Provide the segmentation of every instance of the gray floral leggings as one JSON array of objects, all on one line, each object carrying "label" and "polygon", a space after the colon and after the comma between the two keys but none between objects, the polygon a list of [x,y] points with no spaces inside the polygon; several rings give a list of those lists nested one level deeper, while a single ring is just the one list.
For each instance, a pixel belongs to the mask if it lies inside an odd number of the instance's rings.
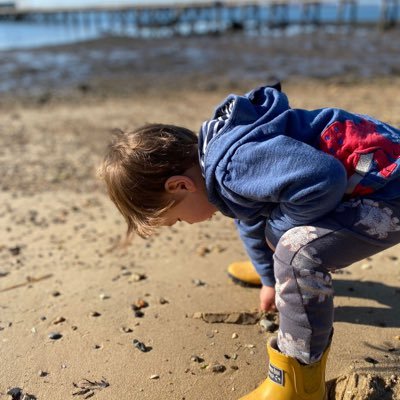
[{"label": "gray floral leggings", "polygon": [[274,257],[274,266],[276,281],[276,304],[280,314],[280,328],[278,334],[278,346],[283,353],[306,364],[318,361],[329,344],[333,322],[333,290],[330,272],[350,265],[355,262],[379,252],[400,242],[400,200],[385,202],[363,199],[341,203],[337,209],[321,220],[308,226],[300,226],[289,230],[278,240],[267,235],[267,239],[276,246]]}]

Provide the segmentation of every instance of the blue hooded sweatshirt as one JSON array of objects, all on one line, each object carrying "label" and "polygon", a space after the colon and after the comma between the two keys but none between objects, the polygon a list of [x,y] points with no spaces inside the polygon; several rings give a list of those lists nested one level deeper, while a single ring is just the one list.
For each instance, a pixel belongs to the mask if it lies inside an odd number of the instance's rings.
[{"label": "blue hooded sweatshirt", "polygon": [[331,211],[345,198],[361,196],[383,200],[388,200],[400,197],[400,131],[369,116],[354,114],[335,108],[328,108],[310,111],[290,108],[286,95],[282,93],[279,85],[258,88],[243,96],[231,95],[216,109],[214,116],[203,124],[199,136],[199,157],[209,199],[224,215],[234,218],[244,245],[264,285],[271,286],[275,283],[271,251],[266,244],[265,237],[279,238],[291,228],[315,222]]}]

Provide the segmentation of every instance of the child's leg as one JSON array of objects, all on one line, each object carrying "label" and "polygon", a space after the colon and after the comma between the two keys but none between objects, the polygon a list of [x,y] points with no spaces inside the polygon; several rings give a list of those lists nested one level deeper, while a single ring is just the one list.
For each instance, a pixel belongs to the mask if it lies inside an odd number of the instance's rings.
[{"label": "child's leg", "polygon": [[352,263],[379,252],[400,242],[400,201],[390,203],[380,203],[365,199],[360,201],[352,201],[341,204],[334,213],[312,225],[293,228],[282,236],[277,244],[274,259],[275,274],[277,281],[276,305],[280,313],[280,328],[278,334],[278,347],[285,354],[307,364],[319,360],[329,343],[333,321],[333,292],[330,271],[348,266]]}]

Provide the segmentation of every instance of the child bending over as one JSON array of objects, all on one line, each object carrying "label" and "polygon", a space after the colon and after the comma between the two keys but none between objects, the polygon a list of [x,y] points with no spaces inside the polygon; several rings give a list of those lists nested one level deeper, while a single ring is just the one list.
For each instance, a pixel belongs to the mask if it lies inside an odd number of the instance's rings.
[{"label": "child bending over", "polygon": [[262,284],[260,296],[262,310],[277,309],[280,314],[280,325],[277,338],[270,341],[267,346],[270,361],[268,378],[256,389],[241,400],[322,400],[326,398],[325,379],[325,366],[333,329],[333,294],[331,272],[377,253],[400,242],[400,131],[367,115],[360,115],[332,108],[309,111],[291,108],[279,85],[258,88],[245,95],[230,95],[216,110],[213,118],[203,123],[198,136],[183,127],[158,124],[144,126],[133,132],[120,134],[110,146],[101,170],[111,198],[127,221],[129,234],[135,232],[146,237],[158,226],[170,226],[179,221],[194,223],[208,219],[217,211],[235,220],[241,238]]}]

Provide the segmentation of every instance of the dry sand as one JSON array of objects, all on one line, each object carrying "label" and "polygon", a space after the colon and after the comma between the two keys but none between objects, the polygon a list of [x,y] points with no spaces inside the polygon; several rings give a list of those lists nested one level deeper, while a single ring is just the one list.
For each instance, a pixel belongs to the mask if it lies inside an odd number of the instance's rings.
[{"label": "dry sand", "polygon": [[[147,122],[177,123],[197,130],[199,125],[230,90],[246,91],[255,80],[244,75],[243,80],[231,82],[214,78],[196,85],[195,91],[183,85],[157,80],[157,86],[136,76],[144,89],[122,94],[112,80],[97,80],[95,91],[82,86],[76,90],[51,92],[50,96],[37,95],[15,98],[5,94],[1,99],[3,111],[0,123],[1,196],[0,209],[0,399],[11,399],[6,391],[17,387],[41,400],[83,399],[93,394],[94,399],[120,400],[143,399],[204,400],[237,399],[256,387],[266,376],[267,361],[264,347],[270,333],[263,332],[259,325],[212,324],[191,317],[196,312],[227,312],[256,311],[258,304],[258,290],[236,286],[227,277],[225,270],[229,262],[246,258],[231,221],[217,214],[211,221],[191,226],[183,224],[164,229],[147,241],[136,238],[130,247],[117,246],[125,231],[125,225],[94,176],[112,128],[130,129]],[[334,277],[336,315],[335,333],[326,376],[331,382],[331,400],[400,399],[400,288],[400,247],[396,247],[353,265]],[[293,107],[339,106],[361,113],[367,113],[400,126],[399,79],[394,77],[351,82],[343,77],[329,81],[306,79],[283,82]],[[140,299],[149,305],[135,315],[132,305]],[[143,352],[133,345],[134,340],[142,342],[148,351]],[[60,333],[62,337],[56,340],[48,338],[50,333]],[[214,365],[223,365],[220,373],[213,370]]]}]

